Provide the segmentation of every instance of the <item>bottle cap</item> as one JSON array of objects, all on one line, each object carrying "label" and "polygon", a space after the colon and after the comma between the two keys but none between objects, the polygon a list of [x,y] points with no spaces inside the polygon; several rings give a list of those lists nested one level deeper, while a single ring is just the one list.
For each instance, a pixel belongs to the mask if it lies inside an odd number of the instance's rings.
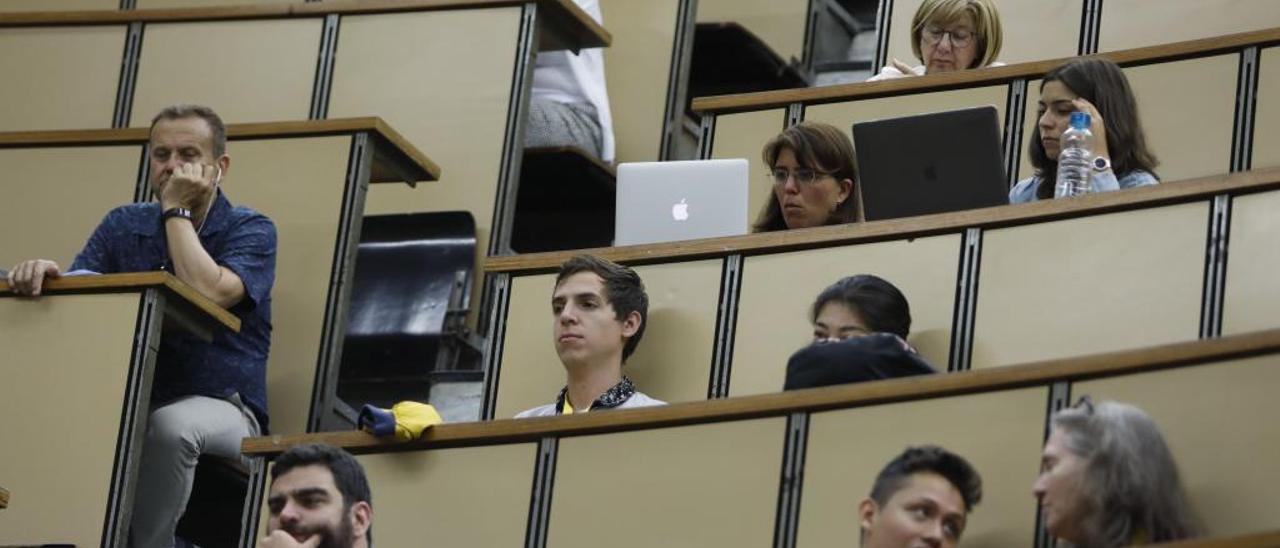
[{"label": "bottle cap", "polygon": [[1088,129],[1091,125],[1091,117],[1088,113],[1080,111],[1071,112],[1070,121],[1070,127],[1077,129]]}]

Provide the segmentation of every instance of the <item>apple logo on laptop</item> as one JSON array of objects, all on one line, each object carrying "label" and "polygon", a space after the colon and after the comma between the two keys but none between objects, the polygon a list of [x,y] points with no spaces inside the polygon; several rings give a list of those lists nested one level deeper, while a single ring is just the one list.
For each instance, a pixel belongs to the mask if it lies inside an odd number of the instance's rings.
[{"label": "apple logo on laptop", "polygon": [[687,200],[683,197],[680,202],[672,206],[671,213],[673,218],[677,221],[686,221],[689,217]]}]

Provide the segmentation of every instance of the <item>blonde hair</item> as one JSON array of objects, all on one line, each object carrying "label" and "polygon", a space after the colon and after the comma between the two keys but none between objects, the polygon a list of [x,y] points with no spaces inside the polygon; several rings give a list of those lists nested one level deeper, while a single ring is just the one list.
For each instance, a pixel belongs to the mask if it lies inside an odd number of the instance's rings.
[{"label": "blonde hair", "polygon": [[959,21],[966,15],[972,19],[978,47],[982,53],[977,59],[974,66],[963,68],[968,69],[988,66],[995,61],[1002,47],[1002,28],[998,12],[992,0],[925,0],[916,11],[912,21],[912,49],[917,58],[923,61],[923,55],[921,49],[921,36],[926,25],[930,23],[943,24]]}]

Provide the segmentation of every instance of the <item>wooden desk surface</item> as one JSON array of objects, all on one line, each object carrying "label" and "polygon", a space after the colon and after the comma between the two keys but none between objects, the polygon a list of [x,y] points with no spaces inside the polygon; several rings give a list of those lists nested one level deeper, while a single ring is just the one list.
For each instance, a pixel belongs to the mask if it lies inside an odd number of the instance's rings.
[{"label": "wooden desk surface", "polygon": [[540,51],[604,47],[611,43],[611,35],[571,0],[329,0],[324,2],[238,5],[198,8],[0,13],[0,27],[117,24],[136,22],[175,22],[314,17],[332,14],[349,15],[510,7],[533,3],[537,6],[541,29]]},{"label": "wooden desk surface", "polygon": [[[435,181],[440,178],[441,168],[380,117],[357,117],[320,120],[264,122],[231,124],[227,125],[228,139],[232,141],[258,139],[307,137],[368,132],[373,135],[377,151],[371,183],[401,182],[401,173],[412,180],[402,182]],[[58,130],[0,132],[0,148],[21,148],[47,146],[76,146],[99,145],[146,144],[149,138],[149,128]]]},{"label": "wooden desk surface", "polygon": [[574,255],[588,253],[617,262],[633,265],[721,257],[733,254],[761,254],[920,237],[960,231],[970,227],[995,228],[1195,201],[1221,194],[1242,194],[1280,189],[1280,168],[1269,168],[1173,182],[1116,192],[1097,193],[1070,200],[1045,200],[1023,204],[896,219],[676,242],[490,257],[484,261],[484,271],[491,273],[507,272],[525,274],[553,272],[565,261]]},{"label": "wooden desk surface", "polygon": [[546,436],[586,435],[787,415],[796,412],[808,412],[849,408],[1044,385],[1061,381],[1072,381],[1166,369],[1280,352],[1280,329],[1241,335],[1012,366],[731,398],[691,402],[606,413],[592,413],[540,418],[498,420],[440,425],[430,428],[422,439],[406,442],[377,438],[361,431],[354,431],[245,438],[241,449],[247,455],[274,455],[298,444],[321,442],[344,448],[354,453],[366,453],[484,445],[536,441]]},{"label": "wooden desk surface", "polygon": [[[871,82],[694,98],[692,102],[692,110],[703,113],[726,113],[763,110],[782,107],[795,103],[815,104],[850,101],[862,99],[1001,84],[1025,78],[1037,78],[1075,57],[1038,61],[972,70]],[[1262,30],[1098,54],[1123,66],[1141,65],[1233,51],[1248,46],[1264,46],[1280,43],[1280,28]]]},{"label": "wooden desk surface", "polygon": [[[46,281],[42,291],[43,295],[51,295],[81,293],[106,293],[128,291],[135,291],[141,288],[156,287],[164,287],[169,293],[179,297],[213,319],[222,326],[236,332],[240,330],[240,321],[237,317],[208,299],[174,276],[165,272],[141,272],[134,273],[97,275],[66,277]],[[17,298],[6,281],[0,280],[0,298]]]}]

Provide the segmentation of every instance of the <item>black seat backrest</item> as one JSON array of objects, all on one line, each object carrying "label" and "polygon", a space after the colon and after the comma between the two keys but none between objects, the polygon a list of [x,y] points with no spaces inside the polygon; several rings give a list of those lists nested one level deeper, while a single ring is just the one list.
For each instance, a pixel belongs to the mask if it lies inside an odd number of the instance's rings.
[{"label": "black seat backrest", "polygon": [[[468,211],[372,216],[364,217],[352,290],[343,355],[342,376],[380,374],[425,373],[433,366],[440,337],[446,333],[450,317],[464,316],[474,273],[476,246],[475,222]],[[455,297],[458,310],[450,310],[450,298]]]}]

